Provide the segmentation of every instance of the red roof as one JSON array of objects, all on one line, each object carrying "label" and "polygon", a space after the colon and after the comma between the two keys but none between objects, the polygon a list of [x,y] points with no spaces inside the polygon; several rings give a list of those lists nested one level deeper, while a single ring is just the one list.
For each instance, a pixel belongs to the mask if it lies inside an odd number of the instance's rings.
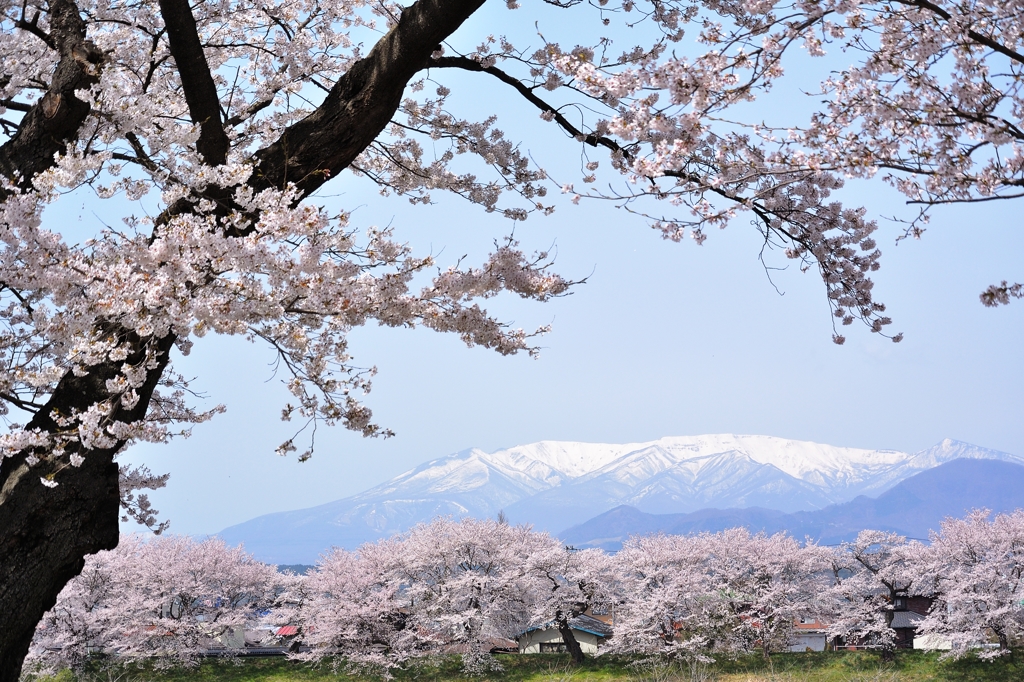
[{"label": "red roof", "polygon": [[274,633],[279,636],[290,636],[298,634],[298,626],[282,626]]}]

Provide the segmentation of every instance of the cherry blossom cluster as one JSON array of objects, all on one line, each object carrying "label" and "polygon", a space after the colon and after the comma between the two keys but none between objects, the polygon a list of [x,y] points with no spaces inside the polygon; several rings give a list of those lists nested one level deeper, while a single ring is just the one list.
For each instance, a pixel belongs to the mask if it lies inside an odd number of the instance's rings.
[{"label": "cherry blossom cluster", "polygon": [[[497,115],[480,122],[471,122],[454,117],[444,106],[450,89],[439,85],[436,98],[406,99],[399,110],[406,120],[391,123],[388,137],[376,140],[354,164],[354,171],[373,180],[384,194],[408,195],[411,203],[431,203],[431,189],[451,192],[491,212],[499,210],[510,220],[524,220],[534,210],[550,214],[554,208],[541,202],[548,190],[544,171],[533,166],[529,158],[495,126]],[[472,172],[457,172],[453,167],[458,156],[471,154],[493,171],[493,179],[483,180]],[[498,203],[507,191],[529,202],[501,208]],[[422,79],[410,85],[413,92],[418,92],[424,87]],[[423,144],[429,144],[434,153],[428,159]],[[439,144],[447,144],[447,148],[438,154]]]},{"label": "cherry blossom cluster", "polygon": [[[880,176],[922,210],[906,218],[905,235],[920,237],[934,205],[1021,197],[1024,184],[1024,90],[1024,21],[1014,6],[993,0],[970,2],[900,0],[886,4],[869,0],[697,2],[624,2],[594,3],[599,23],[589,44],[569,46],[542,32],[540,48],[518,49],[505,38],[493,39],[466,56],[537,106],[541,119],[552,122],[583,145],[582,183],[596,183],[597,151],[608,152],[611,167],[626,176],[626,185],[603,190],[562,185],[570,195],[609,200],[646,217],[671,240],[690,236],[702,244],[710,227],[723,227],[741,213],[751,214],[767,242],[822,274],[836,319],[845,325],[858,318],[879,333],[891,322],[872,296],[870,275],[879,265],[874,224],[860,207],[847,208],[825,199],[847,179]],[[750,115],[750,103],[766,97],[790,69],[809,70],[819,61],[820,87],[789,121],[771,124]],[[982,294],[985,304],[1005,303],[1014,288],[1003,285]],[[645,41],[627,51],[615,50],[614,39],[628,30]],[[474,69],[454,58],[438,57],[436,65]],[[667,200],[676,210],[659,210],[650,201]]]},{"label": "cherry blossom cluster", "polygon": [[92,652],[105,651],[126,658],[149,657],[168,663],[194,664],[208,648],[225,645],[224,638],[236,637],[246,626],[256,626],[263,610],[273,605],[290,576],[279,574],[274,567],[256,561],[239,548],[229,548],[220,540],[210,539],[199,542],[186,537],[164,536],[148,540],[136,534],[123,538],[117,549],[90,556],[82,573],[65,587],[53,608],[37,628],[30,661],[51,668],[61,666],[78,667]]},{"label": "cherry blossom cluster", "polygon": [[616,631],[611,647],[623,652],[656,654],[673,659],[701,658],[714,653],[760,650],[766,655],[786,647],[797,619],[821,616],[829,607],[825,596],[829,594],[830,581],[827,572],[827,551],[812,544],[803,546],[787,534],[755,535],[740,527],[719,533],[690,536],[657,535],[630,539],[615,557],[623,604],[616,613]]},{"label": "cherry blossom cluster", "polygon": [[896,646],[895,633],[891,626],[896,598],[921,593],[919,560],[924,546],[918,541],[909,541],[896,533],[877,531],[863,531],[857,538],[829,557],[832,563],[831,571],[835,582],[832,594],[838,606],[829,627],[830,635],[849,641],[867,641],[889,650]]},{"label": "cherry blossom cluster", "polygon": [[346,664],[386,670],[411,657],[441,652],[460,653],[468,669],[480,667],[480,651],[486,652],[495,638],[512,639],[534,624],[566,622],[610,598],[610,559],[601,551],[574,552],[547,534],[499,521],[438,519],[396,537],[363,546],[355,552],[337,549],[326,555],[301,585],[301,595],[289,600],[299,606],[278,616],[303,625],[303,641],[312,649],[299,657],[314,660],[341,655]]},{"label": "cherry blossom cluster", "polygon": [[957,657],[973,652],[982,658],[1007,655],[1012,644],[1018,646],[1024,636],[1024,510],[992,517],[985,510],[976,510],[963,519],[948,519],[942,523],[940,531],[932,535],[930,545],[923,554],[920,569],[924,588],[938,596],[938,600],[920,626],[919,631],[945,639],[951,646],[950,655]]},{"label": "cherry blossom cluster", "polygon": [[951,655],[999,655],[1021,639],[1024,562],[1020,552],[1024,511],[989,519],[988,511],[976,511],[965,519],[946,521],[927,545],[888,532],[864,530],[853,541],[832,547],[799,542],[785,534],[752,534],[743,528],[686,536],[660,535],[631,538],[617,554],[567,548],[543,533],[494,521],[440,519],[393,538],[352,551],[336,550],[324,557],[302,587],[301,608],[282,614],[283,621],[304,623],[304,641],[314,646],[305,659],[340,655],[350,662],[388,667],[415,656],[447,651],[491,637],[514,637],[533,625],[555,626],[560,614],[569,618],[598,609],[612,615],[614,633],[604,650],[693,663],[742,652],[786,650],[798,622],[818,622],[834,641],[892,649],[897,641],[892,625],[898,599],[921,595],[934,599],[932,608],[918,627],[917,636],[937,636],[952,641]]},{"label": "cherry blossom cluster", "polygon": [[946,656],[999,656],[1024,638],[1024,511],[994,516],[981,509],[962,519],[947,519],[926,545],[889,532],[866,530],[848,543],[830,547],[800,542],[785,534],[753,534],[742,528],[686,536],[658,535],[631,538],[614,556],[597,549],[575,550],[545,533],[501,520],[438,519],[352,551],[333,549],[306,575],[283,574],[216,540],[201,541],[165,536],[147,541],[131,535],[115,550],[90,557],[82,574],[70,582],[37,631],[32,655],[43,665],[78,665],[90,649],[188,663],[245,627],[268,633],[288,624],[297,630],[291,655],[299,659],[386,674],[413,657],[459,653],[470,671],[498,665],[484,654],[500,639],[514,639],[532,627],[557,628],[570,638],[572,620],[583,614],[604,613],[610,617],[613,634],[602,650],[694,664],[711,662],[715,656],[758,651],[767,656],[788,647],[799,622],[817,622],[834,642],[892,649],[897,645],[893,622],[901,598],[929,596],[932,606],[917,625],[916,637],[933,637],[952,645]]},{"label": "cherry blossom cluster", "polygon": [[[205,4],[193,12],[218,93],[230,149],[225,164],[211,165],[196,148],[200,125],[192,124],[158,7],[121,2],[81,3],[91,46],[102,53],[95,84],[83,95],[93,110],[76,142],[25,187],[7,177],[0,206],[0,355],[0,409],[37,414],[68,372],[86,381],[112,363],[119,369],[100,380],[95,401],[66,414],[51,414],[56,430],[24,429],[16,423],[0,438],[0,458],[28,451],[46,486],[59,485],[62,469],[77,465],[90,450],[116,448],[135,440],[162,441],[178,433],[173,425],[201,423],[223,409],[198,410],[191,405],[188,383],[169,366],[161,339],[171,339],[179,352],[188,354],[195,340],[210,332],[266,341],[276,352],[295,400],[282,411],[308,425],[340,423],[365,435],[387,435],[360,401],[375,370],[357,366],[348,352],[347,332],[371,321],[390,326],[422,325],[504,353],[535,352],[528,339],[536,333],[508,327],[473,301],[505,291],[540,300],[566,293],[570,283],[552,272],[547,254],[527,256],[509,239],[480,267],[443,266],[394,240],[388,230],[351,228],[346,214],[330,215],[293,187],[253,190],[254,151],[278,140],[286,127],[313,111],[312,91],[326,88],[363,56],[360,36],[373,37],[382,16],[390,27],[401,8],[360,2],[282,1]],[[401,109],[413,127],[429,126],[433,139],[451,141],[451,155],[474,153],[506,180],[497,184],[448,170],[450,155],[427,164],[413,142],[403,142],[397,118],[393,136],[366,150],[353,169],[400,193],[437,188],[457,192],[493,211],[499,194],[511,188],[530,198],[544,196],[543,177],[492,124],[459,121],[443,111],[443,99],[408,102]],[[13,76],[0,81],[0,101],[9,113],[32,107],[58,56],[50,43],[47,7],[28,4],[4,8],[3,50]],[[121,226],[108,225],[94,238],[76,245],[46,223],[45,210],[70,190],[89,187],[101,198],[157,198],[164,209],[158,216],[127,216]],[[143,400],[144,418],[125,417]],[[298,449],[291,439],[278,448],[282,454]]]}]

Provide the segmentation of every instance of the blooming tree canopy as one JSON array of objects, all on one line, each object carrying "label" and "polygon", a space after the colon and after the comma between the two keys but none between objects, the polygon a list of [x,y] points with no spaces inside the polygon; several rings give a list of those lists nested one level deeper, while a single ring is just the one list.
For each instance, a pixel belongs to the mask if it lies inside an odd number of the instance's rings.
[{"label": "blooming tree canopy", "polygon": [[654,535],[629,539],[615,557],[616,571],[620,577],[621,604],[616,612],[616,631],[612,646],[621,651],[635,653],[656,653],[671,658],[685,657],[720,648],[729,637],[731,616],[724,601],[719,598],[713,587],[709,587],[704,565],[708,556],[703,538],[674,535]]},{"label": "blooming tree canopy", "polygon": [[[561,186],[573,201],[588,197],[613,202],[647,217],[668,239],[700,242],[738,215],[750,216],[765,240],[822,277],[836,325],[860,321],[883,335],[891,321],[874,295],[871,275],[880,265],[874,222],[863,208],[844,206],[831,195],[848,179],[879,174],[921,209],[907,222],[906,235],[919,236],[933,205],[1019,197],[1024,183],[1021,119],[1022,18],[1011,2],[930,0],[790,2],[698,0],[546,0],[589,38],[573,46],[546,32],[527,45],[499,36],[462,36],[456,31],[484,0],[422,0],[409,4],[355,0],[229,0],[192,6],[182,0],[30,0],[0,3],[0,109],[0,409],[22,415],[0,438],[0,611],[13,618],[0,633],[0,682],[16,680],[35,625],[89,553],[116,546],[120,505],[148,526],[156,523],[147,499],[134,491],[163,484],[142,470],[120,472],[112,457],[133,440],[162,441],[217,412],[197,408],[171,362],[209,332],[266,341],[278,354],[295,400],[282,413],[305,423],[338,423],[367,435],[386,434],[360,402],[373,371],[360,369],[347,352],[347,333],[358,325],[423,326],[505,354],[532,352],[531,331],[510,328],[478,304],[502,292],[540,301],[566,293],[572,283],[552,271],[547,253],[527,254],[509,237],[480,264],[445,263],[318,205],[310,195],[345,171],[364,176],[387,191],[425,203],[433,191],[448,191],[515,221],[551,211],[548,176],[496,126],[495,116],[461,118],[450,110],[446,72],[472,73],[538,112],[537,126],[554,126],[582,151],[580,180]],[[830,52],[844,54],[850,65],[823,73],[814,115],[781,128],[743,121],[743,106],[770,90],[791,63]],[[156,215],[132,215],[76,243],[45,215],[48,207],[82,186],[102,198],[157,201]],[[1001,282],[981,294],[988,306],[1023,296],[1022,285]],[[638,27],[641,45],[615,46],[616,31]],[[601,173],[620,180],[599,191]],[[682,49],[684,37],[696,38],[696,52]],[[508,11],[532,12],[509,0]]]},{"label": "blooming tree canopy", "polygon": [[116,549],[89,556],[84,570],[69,582],[36,630],[31,656],[42,667],[77,666],[92,651],[171,662],[192,662],[208,649],[241,653],[240,630],[247,627],[265,644],[275,643],[270,633],[291,625],[290,657],[388,674],[412,658],[460,652],[468,672],[482,672],[497,665],[486,653],[535,627],[563,629],[575,616],[605,606],[612,616],[610,638],[600,644],[605,651],[638,655],[648,662],[707,664],[717,656],[759,650],[765,655],[791,648],[801,618],[828,624],[829,634],[847,644],[877,646],[888,656],[896,646],[893,617],[899,598],[923,597],[933,604],[916,624],[916,635],[950,642],[954,658],[973,652],[983,659],[1004,654],[1023,637],[1024,510],[989,518],[987,510],[977,510],[960,519],[946,519],[928,546],[885,531],[863,530],[854,540],[832,548],[799,542],[785,534],[753,534],[743,528],[691,535],[656,535],[630,538],[614,556],[597,549],[575,551],[542,532],[496,520],[440,518],[352,551],[336,548],[324,554],[308,574],[281,573],[214,538],[199,542],[185,538],[128,536]]},{"label": "blooming tree canopy", "polygon": [[386,669],[412,656],[441,651],[461,653],[468,667],[478,664],[478,653],[488,651],[494,638],[513,638],[525,630],[548,585],[538,589],[539,575],[529,568],[534,558],[563,547],[549,535],[499,521],[464,519],[457,521],[442,518],[417,526],[407,533],[360,547],[357,553],[336,549],[320,559],[315,571],[297,584],[302,596],[289,600],[299,606],[277,616],[303,623],[303,642],[312,648],[304,658],[320,659],[341,654],[349,664]]},{"label": "blooming tree canopy", "polygon": [[574,663],[579,665],[585,657],[573,631],[572,620],[596,608],[606,608],[612,601],[616,579],[613,563],[605,553],[597,549],[577,550],[545,535],[542,541],[527,558],[526,573],[533,586],[533,612],[531,620],[534,626],[556,628]]},{"label": "blooming tree canopy", "polygon": [[407,628],[408,614],[400,594],[402,583],[395,579],[395,568],[401,559],[400,541],[390,539],[361,547],[357,552],[335,549],[321,558],[313,572],[293,583],[280,600],[283,608],[276,609],[270,616],[275,625],[301,624],[300,640],[312,649],[301,657],[314,660],[341,654],[352,664],[386,670],[413,654],[415,645],[412,628]]},{"label": "blooming tree canopy", "polygon": [[[990,519],[988,510],[976,510],[962,519],[947,519],[942,523],[940,531],[932,534],[931,543],[923,555],[919,571],[924,582],[938,599],[918,629],[921,634],[934,635],[951,642],[950,655],[958,657],[974,649],[983,658],[1009,654],[1010,643],[1018,643],[1024,635],[1024,509]],[[994,638],[998,645],[995,649],[979,649]]]},{"label": "blooming tree canopy", "polygon": [[824,607],[821,597],[831,585],[823,550],[812,544],[802,545],[787,534],[752,534],[742,527],[691,536],[662,535],[630,539],[615,558],[624,603],[616,620],[615,649],[631,652],[655,653],[674,658],[694,659],[715,652],[734,652],[758,649],[766,656],[787,646],[795,623],[801,618],[820,616]]},{"label": "blooming tree canopy", "polygon": [[284,578],[274,567],[257,561],[240,548],[229,548],[219,538],[198,542],[186,537],[161,537],[146,541],[136,534],[123,539],[116,549],[102,552],[91,558],[82,574],[68,584],[42,622],[33,644],[32,657],[43,665],[63,664],[76,667],[92,652],[100,651],[125,656],[151,656],[163,661],[195,663],[199,655],[258,622],[260,611],[274,603]]},{"label": "blooming tree canopy", "polygon": [[828,628],[830,636],[877,645],[888,653],[896,647],[896,634],[892,627],[897,598],[906,598],[920,590],[921,558],[923,548],[920,542],[908,540],[897,533],[871,530],[866,530],[859,533],[856,539],[837,548],[831,555],[834,582],[829,592],[832,621]]}]

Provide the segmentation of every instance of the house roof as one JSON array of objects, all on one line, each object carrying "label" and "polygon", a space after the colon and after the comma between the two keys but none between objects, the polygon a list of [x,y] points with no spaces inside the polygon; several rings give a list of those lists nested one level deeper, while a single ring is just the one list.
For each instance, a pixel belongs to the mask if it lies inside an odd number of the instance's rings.
[{"label": "house roof", "polygon": [[924,615],[911,611],[896,611],[893,615],[893,619],[890,627],[894,629],[907,628],[915,628],[919,622],[925,618]]},{"label": "house roof", "polygon": [[[592,634],[598,637],[605,638],[611,637],[612,633],[612,628],[605,622],[584,614],[570,620],[569,624],[572,629]],[[534,631],[547,629],[554,626],[554,621],[549,621],[542,624],[529,627],[523,634]]]}]

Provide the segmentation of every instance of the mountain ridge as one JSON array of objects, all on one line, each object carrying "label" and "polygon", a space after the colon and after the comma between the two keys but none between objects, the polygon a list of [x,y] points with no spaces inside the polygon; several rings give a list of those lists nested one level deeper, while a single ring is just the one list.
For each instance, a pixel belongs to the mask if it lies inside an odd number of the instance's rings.
[{"label": "mountain ridge", "polygon": [[961,517],[973,508],[986,508],[994,513],[1007,512],[1024,507],[1024,465],[1005,461],[977,459],[956,459],[910,476],[875,498],[863,496],[819,510],[785,513],[765,508],[705,509],[683,514],[649,514],[627,505],[619,506],[558,534],[567,543],[580,548],[597,547],[616,551],[628,536],[654,533],[683,534],[720,531],[730,527],[745,526],[753,532],[775,533],[785,531],[798,538],[808,537],[821,544],[835,544],[853,539],[864,528],[896,532],[909,537],[924,539],[947,517]]},{"label": "mountain ridge", "polygon": [[440,515],[490,517],[503,510],[512,522],[528,522],[543,530],[556,531],[574,526],[624,503],[647,513],[690,512],[709,507],[763,507],[788,513],[820,509],[867,494],[876,494],[921,471],[961,457],[1004,460],[1024,464],[1023,458],[948,439],[917,453],[849,448],[765,436],[713,435],[667,437],[643,443],[616,444],[544,441],[488,452],[473,448],[430,460],[362,493],[307,509],[268,514],[225,529],[218,534],[230,544],[244,543],[258,558],[276,563],[309,563],[332,546],[352,547],[401,531]]}]

